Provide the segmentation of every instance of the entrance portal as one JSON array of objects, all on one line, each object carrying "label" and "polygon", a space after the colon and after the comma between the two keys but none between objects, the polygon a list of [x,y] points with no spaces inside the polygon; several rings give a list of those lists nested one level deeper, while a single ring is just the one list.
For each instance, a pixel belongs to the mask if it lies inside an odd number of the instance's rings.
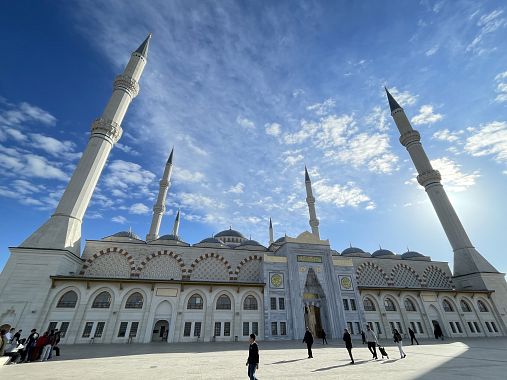
[{"label": "entrance portal", "polygon": [[160,320],[155,323],[155,325],[153,331],[152,338],[152,342],[167,342],[168,333],[169,329],[169,322],[166,320]]},{"label": "entrance portal", "polygon": [[320,307],[315,306],[311,305],[309,306],[305,306],[305,323],[315,337],[321,338],[322,326]]}]

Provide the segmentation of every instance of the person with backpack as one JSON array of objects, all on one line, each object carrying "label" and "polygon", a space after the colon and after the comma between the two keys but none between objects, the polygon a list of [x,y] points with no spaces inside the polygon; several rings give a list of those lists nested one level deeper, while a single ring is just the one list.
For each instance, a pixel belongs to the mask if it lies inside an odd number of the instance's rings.
[{"label": "person with backpack", "polygon": [[259,351],[258,346],[256,340],[256,335],[252,333],[249,339],[250,346],[249,347],[249,355],[246,364],[248,367],[248,376],[250,380],[257,380],[255,373],[258,369],[259,361]]},{"label": "person with backpack", "polygon": [[405,358],[406,356],[405,352],[403,350],[402,341],[402,337],[400,333],[399,333],[397,329],[394,329],[393,332],[393,337],[394,341],[397,345],[398,346],[401,358]]}]

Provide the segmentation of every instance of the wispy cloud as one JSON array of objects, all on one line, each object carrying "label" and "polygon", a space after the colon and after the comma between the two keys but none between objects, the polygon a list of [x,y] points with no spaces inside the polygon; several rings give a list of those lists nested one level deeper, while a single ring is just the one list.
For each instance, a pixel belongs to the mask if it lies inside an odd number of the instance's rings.
[{"label": "wispy cloud", "polygon": [[239,116],[236,118],[236,122],[241,126],[246,129],[255,129],[255,123],[247,118]]},{"label": "wispy cloud", "polygon": [[497,95],[495,99],[496,102],[507,102],[507,71],[505,71],[495,76],[496,85],[496,89]]},{"label": "wispy cloud", "polygon": [[270,124],[265,124],[265,128],[266,134],[277,137],[278,136],[281,134],[281,125],[277,123],[272,123]]},{"label": "wispy cloud", "polygon": [[389,90],[391,94],[397,101],[402,107],[414,105],[416,103],[417,99],[417,95],[413,95],[408,91],[400,91],[395,87],[394,87]]},{"label": "wispy cloud", "polygon": [[324,116],[332,112],[332,109],[336,106],[336,102],[334,99],[330,98],[325,100],[321,103],[316,103],[312,105],[307,106],[306,109],[309,111],[313,112],[317,115],[320,116]]},{"label": "wispy cloud", "polygon": [[487,35],[491,34],[501,28],[505,27],[507,24],[507,20],[503,15],[504,11],[500,9],[497,9],[489,13],[482,15],[477,22],[477,26],[479,27],[479,31],[472,41],[468,45],[466,48],[466,52],[471,52],[479,55],[494,49],[489,49],[484,46],[484,40]]},{"label": "wispy cloud", "polygon": [[428,124],[432,124],[436,122],[441,120],[443,117],[443,115],[438,113],[434,113],[433,108],[433,106],[429,105],[422,105],[419,110],[419,114],[418,114],[411,119],[411,122],[416,125]]},{"label": "wispy cloud", "polygon": [[500,163],[507,163],[507,122],[494,121],[489,123],[481,125],[478,128],[471,130],[471,135],[466,139],[465,148],[464,146],[465,151],[473,156],[479,157],[482,156],[492,156],[494,160]]}]

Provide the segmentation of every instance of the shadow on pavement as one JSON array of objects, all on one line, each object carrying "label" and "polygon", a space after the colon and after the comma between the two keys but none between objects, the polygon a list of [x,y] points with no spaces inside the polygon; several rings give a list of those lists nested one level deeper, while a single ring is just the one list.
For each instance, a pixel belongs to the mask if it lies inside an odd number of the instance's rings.
[{"label": "shadow on pavement", "polygon": [[318,372],[330,370],[342,367],[354,366],[366,363],[368,363],[369,362],[365,360],[359,361],[356,360],[354,364],[351,364],[349,361],[348,363],[339,365],[321,368],[313,370],[312,372]]}]

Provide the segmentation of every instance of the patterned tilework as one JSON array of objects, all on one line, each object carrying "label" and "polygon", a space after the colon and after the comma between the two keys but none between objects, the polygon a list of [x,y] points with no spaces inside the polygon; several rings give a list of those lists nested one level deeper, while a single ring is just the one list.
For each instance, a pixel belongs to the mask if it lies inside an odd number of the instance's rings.
[{"label": "patterned tilework", "polygon": [[423,275],[423,283],[429,288],[445,288],[452,289],[452,281],[441,269],[433,265],[428,267],[425,271]]},{"label": "patterned tilework", "polygon": [[193,280],[220,281],[227,281],[233,278],[233,273],[229,264],[224,258],[224,257],[215,253],[209,253],[202,255],[193,262],[189,271],[190,278]]},{"label": "patterned tilework", "polygon": [[384,287],[389,285],[389,282],[384,270],[374,263],[367,262],[360,265],[357,269],[356,273],[358,284],[361,286],[373,286]]},{"label": "patterned tilework", "polygon": [[160,251],[147,257],[145,262],[144,260],[138,269],[140,278],[162,279],[175,280],[182,280],[182,273],[183,261],[178,255],[172,254],[174,252]]},{"label": "patterned tilework", "polygon": [[86,261],[80,273],[81,275],[93,277],[127,278],[131,278],[131,274],[135,269],[133,259],[126,251],[114,247],[101,251]]},{"label": "patterned tilework", "polygon": [[236,270],[237,280],[243,282],[260,282],[261,280],[262,262],[260,257],[255,256],[251,256],[241,261]]},{"label": "patterned tilework", "polygon": [[394,286],[398,287],[421,288],[421,283],[417,274],[414,269],[405,264],[398,264],[393,268],[392,273],[392,281]]}]

